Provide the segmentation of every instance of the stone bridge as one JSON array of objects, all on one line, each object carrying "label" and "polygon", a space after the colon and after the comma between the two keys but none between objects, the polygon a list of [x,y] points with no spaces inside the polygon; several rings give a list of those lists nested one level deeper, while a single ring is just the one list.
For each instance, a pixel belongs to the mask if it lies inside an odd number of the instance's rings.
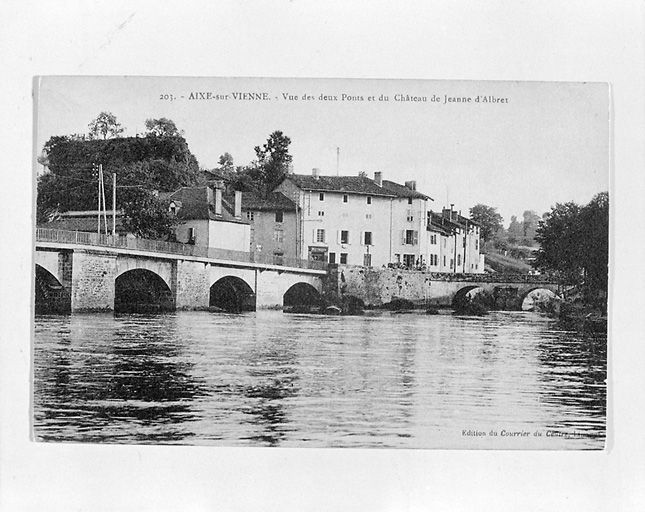
[{"label": "stone bridge", "polygon": [[254,261],[251,254],[212,250],[187,245],[87,233],[37,229],[35,263],[35,291],[37,311],[54,312],[113,310],[136,311],[163,311],[179,309],[204,309],[213,308],[231,311],[246,311],[258,308],[280,308],[286,306],[296,306],[319,299],[327,271],[321,268],[312,268],[317,262],[304,261],[271,263]]},{"label": "stone bridge", "polygon": [[407,299],[419,306],[451,307],[460,296],[481,291],[489,292],[495,299],[498,309],[507,310],[520,310],[524,301],[530,293],[539,290],[547,290],[548,294],[559,294],[558,283],[544,276],[538,275],[498,274],[470,274],[434,273],[390,268],[372,269],[361,267],[340,265],[329,269],[327,289],[332,290],[342,298],[356,297],[369,306],[379,306],[396,299]]}]

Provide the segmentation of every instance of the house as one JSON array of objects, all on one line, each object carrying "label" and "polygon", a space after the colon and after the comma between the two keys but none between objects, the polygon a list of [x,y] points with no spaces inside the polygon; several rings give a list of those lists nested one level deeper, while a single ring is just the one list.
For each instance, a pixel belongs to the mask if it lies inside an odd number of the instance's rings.
[{"label": "house", "polygon": [[390,258],[390,263],[401,264],[407,268],[420,268],[427,267],[430,262],[427,249],[428,233],[426,229],[426,223],[427,215],[430,210],[429,204],[434,199],[417,191],[416,186],[416,181],[406,181],[404,186],[392,181],[382,179],[382,172],[376,172],[374,180],[376,184],[382,187],[394,196],[391,200],[391,236],[392,254]]},{"label": "house", "polygon": [[168,195],[170,211],[176,215],[179,222],[175,229],[175,237],[178,242],[193,244],[198,246],[244,252],[249,253],[250,235],[250,226],[248,220],[242,216],[241,203],[242,192],[235,192],[232,206],[223,200],[221,188],[212,186],[201,187],[184,187]]},{"label": "house", "polygon": [[283,264],[295,259],[302,259],[300,248],[300,222],[298,206],[281,192],[274,192],[265,197],[252,192],[242,192],[242,216],[246,218],[250,224],[250,250],[255,256],[255,261],[262,261]]},{"label": "house", "polygon": [[392,261],[392,251],[390,222],[391,216],[391,204],[396,195],[364,175],[354,176],[321,176],[318,170],[314,169],[311,175],[287,174],[276,190],[282,193],[298,205],[300,213],[299,237],[301,254],[307,259],[332,263],[371,266],[382,266]]},{"label": "house", "polygon": [[402,184],[383,179],[382,172],[375,172],[372,180],[362,173],[357,176],[322,176],[315,168],[311,175],[287,174],[277,189],[299,206],[300,228],[298,232],[301,254],[309,259],[332,263],[378,267],[396,265],[439,272],[483,272],[483,264],[479,252],[479,225],[450,209],[444,209],[441,214],[434,214],[430,206],[433,198],[418,191],[414,180]]},{"label": "house", "polygon": [[452,204],[450,208],[442,208],[441,213],[429,212],[428,217],[427,230],[429,234],[429,247],[430,261],[429,270],[438,272],[459,273],[484,273],[484,255],[480,253],[481,248],[480,239],[480,227],[478,223],[461,215],[460,212],[455,211]]}]

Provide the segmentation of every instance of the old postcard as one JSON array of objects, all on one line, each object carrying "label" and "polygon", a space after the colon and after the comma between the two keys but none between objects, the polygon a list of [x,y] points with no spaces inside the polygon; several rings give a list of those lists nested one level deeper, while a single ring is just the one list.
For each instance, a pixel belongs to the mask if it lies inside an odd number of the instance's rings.
[{"label": "old postcard", "polygon": [[607,340],[610,138],[610,86],[604,83],[457,81],[45,76],[34,79],[36,207],[32,436],[38,442],[357,448],[603,450],[607,437]]}]

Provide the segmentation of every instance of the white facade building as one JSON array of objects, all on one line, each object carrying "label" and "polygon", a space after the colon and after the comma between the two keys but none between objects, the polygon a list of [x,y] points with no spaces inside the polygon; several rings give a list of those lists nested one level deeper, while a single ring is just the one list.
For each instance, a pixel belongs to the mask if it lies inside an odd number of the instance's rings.
[{"label": "white facade building", "polygon": [[175,235],[178,242],[187,243],[210,248],[244,252],[249,253],[250,237],[250,226],[248,220],[242,217],[241,206],[241,192],[235,193],[234,205],[231,211],[223,204],[221,188],[208,186],[203,187],[184,187],[169,195],[171,211],[176,213],[179,223],[175,229]]},{"label": "white facade building", "polygon": [[438,272],[463,273],[480,273],[484,271],[483,258],[480,254],[479,225],[450,209],[443,209],[441,214],[433,213],[431,207],[432,198],[416,190],[416,182],[410,180],[403,185],[382,178],[382,173],[376,172],[373,180],[362,174],[358,176],[321,176],[315,168],[312,175],[289,174],[276,189],[300,206],[298,237],[301,254],[309,259],[332,263],[378,267],[392,265]]}]

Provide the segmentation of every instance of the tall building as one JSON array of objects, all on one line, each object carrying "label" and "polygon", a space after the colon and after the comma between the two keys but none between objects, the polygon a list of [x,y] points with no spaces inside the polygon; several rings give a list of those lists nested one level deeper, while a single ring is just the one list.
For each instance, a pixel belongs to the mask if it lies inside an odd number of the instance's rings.
[{"label": "tall building", "polygon": [[455,212],[446,208],[441,214],[433,213],[431,207],[433,198],[416,190],[416,181],[407,181],[404,185],[384,179],[382,172],[376,172],[373,180],[363,174],[356,176],[322,176],[315,168],[311,175],[288,174],[277,189],[299,206],[299,224],[298,235],[301,254],[308,259],[332,263],[378,267],[385,266],[397,266],[441,272],[484,272],[479,253],[479,225]]}]

